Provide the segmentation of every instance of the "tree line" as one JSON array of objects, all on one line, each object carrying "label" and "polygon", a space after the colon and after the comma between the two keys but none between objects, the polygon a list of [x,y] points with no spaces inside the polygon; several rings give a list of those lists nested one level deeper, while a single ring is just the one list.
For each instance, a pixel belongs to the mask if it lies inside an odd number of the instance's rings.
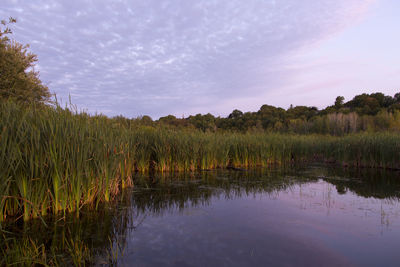
[{"label": "tree line", "polygon": [[204,115],[202,114],[193,115],[186,118],[177,118],[172,115],[159,118],[159,120],[152,122],[151,118],[147,116],[136,119],[146,124],[159,124],[179,128],[194,128],[205,132],[208,131],[214,132],[219,131],[238,131],[242,132],[257,131],[266,131],[288,133],[311,134],[311,133],[341,135],[363,131],[376,131],[389,130],[400,131],[400,93],[396,94],[392,97],[379,92],[370,94],[365,93],[356,96],[352,99],[346,102],[342,96],[338,96],[333,105],[327,107],[321,110],[315,107],[301,106],[292,106],[286,110],[282,108],[269,105],[262,105],[258,111],[254,112],[245,112],[235,109],[226,117],[216,117],[209,113]]}]

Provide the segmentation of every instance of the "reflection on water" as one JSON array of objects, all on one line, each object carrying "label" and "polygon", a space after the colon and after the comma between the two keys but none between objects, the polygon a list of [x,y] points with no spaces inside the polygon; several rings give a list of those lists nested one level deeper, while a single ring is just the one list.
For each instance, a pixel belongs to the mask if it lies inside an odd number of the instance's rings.
[{"label": "reflection on water", "polygon": [[332,169],[315,166],[301,169],[287,170],[216,171],[173,175],[157,175],[152,178],[136,177],[135,188],[124,192],[118,202],[99,208],[99,212],[86,212],[78,220],[71,215],[64,218],[48,218],[46,228],[41,221],[23,225],[8,225],[5,230],[15,234],[3,234],[3,238],[13,238],[15,247],[28,237],[38,244],[44,244],[46,251],[57,251],[55,259],[63,264],[74,263],[84,258],[90,263],[147,266],[263,266],[319,265],[324,266],[398,266],[400,262],[398,247],[400,243],[400,178],[398,173],[363,169],[359,170]]}]

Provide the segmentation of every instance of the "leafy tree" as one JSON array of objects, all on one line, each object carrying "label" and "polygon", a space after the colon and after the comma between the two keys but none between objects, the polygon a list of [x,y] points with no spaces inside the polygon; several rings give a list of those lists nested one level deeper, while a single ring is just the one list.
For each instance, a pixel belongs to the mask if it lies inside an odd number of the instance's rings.
[{"label": "leafy tree", "polygon": [[396,103],[400,103],[400,91],[398,94],[397,92],[394,96],[394,100]]},{"label": "leafy tree", "polygon": [[10,18],[8,22],[3,20],[0,23],[0,46],[0,100],[12,99],[20,103],[26,104],[31,103],[48,103],[50,99],[50,94],[47,86],[43,85],[39,78],[39,72],[34,70],[34,65],[37,60],[37,56],[27,51],[29,45],[23,45],[8,37],[12,32],[8,25],[16,22],[15,18]]},{"label": "leafy tree", "polygon": [[173,115],[166,115],[168,116],[161,117],[159,118],[159,122],[167,124],[172,124],[170,125],[178,124],[178,119]]},{"label": "leafy tree", "polygon": [[147,115],[143,115],[145,116],[140,117],[141,122],[143,125],[150,126],[153,124],[153,121],[151,117]]},{"label": "leafy tree", "polygon": [[247,131],[251,129],[260,128],[262,128],[261,121],[260,123],[258,119],[257,121],[257,113],[253,112],[245,112],[242,117],[243,119],[242,129],[243,131]]},{"label": "leafy tree", "polygon": [[384,99],[383,94],[379,93],[372,94],[370,95],[365,93],[360,95],[355,96],[352,100],[346,103],[345,102],[345,106],[350,108],[350,109],[355,111],[360,115],[375,115],[378,113],[382,106],[383,102]]},{"label": "leafy tree", "polygon": [[[268,105],[262,105],[257,113],[264,129],[268,129],[276,126],[281,128],[283,122],[285,118],[285,110],[283,109]],[[281,124],[277,124],[277,122],[280,122]]]},{"label": "leafy tree", "polygon": [[236,109],[232,111],[232,113],[227,117],[230,119],[237,119],[243,116],[243,112],[239,110]]},{"label": "leafy tree", "polygon": [[334,105],[337,110],[338,110],[343,107],[343,103],[345,98],[343,96],[340,96],[336,97],[335,103]]},{"label": "leafy tree", "polygon": [[198,114],[194,116],[189,116],[188,120],[194,127],[203,131],[203,132],[210,131],[215,131],[216,126],[215,125],[215,117],[211,114],[209,113],[205,115]]},{"label": "leafy tree", "polygon": [[315,107],[299,106],[295,106],[297,107],[293,107],[287,110],[287,117],[290,119],[297,119],[308,120],[312,117],[318,114],[318,109]]}]

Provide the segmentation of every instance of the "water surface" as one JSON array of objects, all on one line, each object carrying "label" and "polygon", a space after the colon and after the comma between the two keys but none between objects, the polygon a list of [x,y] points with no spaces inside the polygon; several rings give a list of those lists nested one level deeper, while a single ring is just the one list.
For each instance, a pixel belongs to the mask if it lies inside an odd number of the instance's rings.
[{"label": "water surface", "polygon": [[[104,207],[97,213],[88,213],[79,219],[71,219],[39,231],[47,233],[48,243],[67,236],[80,239],[94,252],[96,264],[116,264],[123,266],[312,266],[400,266],[400,207],[399,203],[400,189],[400,178],[398,173],[366,170],[359,171],[331,169],[318,166],[292,170],[212,171],[193,174],[157,175],[152,178],[143,176],[136,179],[136,188],[125,192],[117,204]],[[38,225],[30,228],[25,226],[24,234],[32,234]]]}]

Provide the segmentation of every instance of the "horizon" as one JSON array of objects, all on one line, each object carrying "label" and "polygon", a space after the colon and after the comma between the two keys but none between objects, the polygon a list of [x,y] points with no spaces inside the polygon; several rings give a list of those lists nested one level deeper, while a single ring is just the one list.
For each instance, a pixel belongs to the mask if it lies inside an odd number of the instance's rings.
[{"label": "horizon", "polygon": [[[243,112],[243,114],[250,112],[251,113],[256,113],[260,110],[263,105],[266,105],[271,106],[277,108],[281,108],[287,111],[292,108],[300,107],[317,108],[317,111],[322,111],[330,107],[333,107],[335,102],[336,98],[332,101],[332,103],[320,108],[314,105],[304,106],[306,105],[290,105],[289,107],[285,108],[266,104],[262,104],[259,108],[253,111],[234,109],[231,111],[226,115],[217,115],[210,112],[198,113],[194,114],[190,114],[186,116],[179,117],[172,114],[166,114],[165,116],[157,117],[159,118],[154,118],[149,115],[143,114],[145,115],[141,115],[134,117],[127,117],[122,114],[116,115],[111,117],[120,117],[120,116],[124,117],[128,119],[137,119],[145,116],[149,116],[153,121],[156,121],[163,117],[171,116],[172,115],[176,117],[176,119],[187,119],[192,116],[200,115],[204,116],[210,114],[216,118],[228,118],[228,117],[233,111],[238,110],[242,112]],[[354,95],[354,96],[348,99],[343,99],[343,104],[352,100],[358,95]],[[385,95],[386,96],[394,97],[394,95],[387,95],[381,92],[371,92],[373,93],[369,93],[370,94],[377,93],[381,93]],[[395,93],[396,94],[400,94],[400,90],[399,92]],[[99,115],[107,115],[105,114],[96,114]],[[360,95],[364,94],[368,94],[368,93],[362,93]]]},{"label": "horizon", "polygon": [[318,1],[306,1],[301,3],[291,0],[278,2],[253,0],[246,3],[238,1],[198,1],[193,5],[183,1],[124,1],[112,2],[70,1],[66,4],[43,0],[32,3],[28,1],[6,0],[0,13],[1,18],[15,17],[19,22],[12,26],[14,39],[21,43],[30,45],[30,51],[39,56],[36,70],[40,71],[41,79],[65,104],[71,95],[73,105],[92,114],[97,112],[111,117],[120,115],[131,118],[147,115],[154,119],[169,115],[178,117],[210,113],[224,118],[236,109],[246,112],[255,112],[264,104],[286,109],[290,106],[315,106],[319,109],[332,105],[337,95],[344,96],[347,102],[358,94],[379,92],[392,96],[398,92],[400,68],[396,63],[400,61],[400,54],[395,52],[400,45],[400,36],[396,35],[396,25],[400,25],[396,12],[400,6],[399,2],[392,0],[360,0]]}]

